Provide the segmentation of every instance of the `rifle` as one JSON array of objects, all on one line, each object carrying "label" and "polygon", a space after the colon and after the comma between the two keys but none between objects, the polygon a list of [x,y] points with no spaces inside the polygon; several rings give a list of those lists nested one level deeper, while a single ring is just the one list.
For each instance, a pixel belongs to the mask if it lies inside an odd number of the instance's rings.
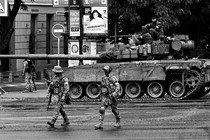
[{"label": "rifle", "polygon": [[47,112],[49,109],[49,107],[51,102],[52,96],[52,92],[48,93],[50,94],[48,101],[47,108]]},{"label": "rifle", "polygon": [[35,78],[37,77],[37,73],[34,65],[32,62],[32,68],[33,66],[32,71],[32,81],[34,86],[34,90],[38,90],[37,89],[35,82]]},{"label": "rifle", "polygon": [[[49,109],[49,107],[52,100],[53,89],[49,89],[49,95],[50,93],[47,106],[47,112]],[[50,84],[50,86],[51,86],[51,85]],[[49,88],[50,88],[50,87],[49,86]]]},{"label": "rifle", "polygon": [[32,81],[34,86],[34,90],[37,90],[35,82],[34,78],[35,79],[34,75],[32,78]]},{"label": "rifle", "polygon": [[47,94],[51,94],[49,96],[47,107],[47,112],[49,109],[49,107],[52,99],[53,89],[52,85],[50,83],[52,82],[46,79],[43,79],[47,82],[48,86],[48,91],[49,93]]}]

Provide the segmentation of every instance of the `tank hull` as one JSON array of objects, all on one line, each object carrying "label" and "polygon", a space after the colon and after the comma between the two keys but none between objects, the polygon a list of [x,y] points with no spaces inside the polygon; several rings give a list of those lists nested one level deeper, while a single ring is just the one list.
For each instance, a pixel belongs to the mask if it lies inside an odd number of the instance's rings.
[{"label": "tank hull", "polygon": [[152,100],[162,99],[177,100],[196,98],[199,98],[208,93],[203,92],[209,90],[205,90],[210,80],[209,77],[210,73],[206,65],[209,65],[208,60],[157,60],[139,61],[116,63],[101,63],[89,65],[85,65],[70,67],[65,70],[65,75],[69,78],[70,88],[70,92],[72,96],[73,100],[84,99],[88,100],[99,99],[97,84],[99,86],[101,78],[104,74],[102,69],[106,65],[112,66],[113,70],[111,74],[117,77],[121,86],[121,99],[142,99],[144,98]]}]

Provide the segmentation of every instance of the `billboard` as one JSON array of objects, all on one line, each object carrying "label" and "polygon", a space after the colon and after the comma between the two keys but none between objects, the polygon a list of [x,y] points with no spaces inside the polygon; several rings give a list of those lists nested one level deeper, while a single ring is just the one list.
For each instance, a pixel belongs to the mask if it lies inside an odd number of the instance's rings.
[{"label": "billboard", "polygon": [[[93,42],[83,41],[82,50],[82,54],[87,54],[96,55],[96,42]],[[96,60],[83,60],[83,64],[95,64],[96,62]]]},{"label": "billboard", "polygon": [[[69,0],[53,0],[53,7],[69,7]],[[79,6],[79,0],[70,0],[70,6],[72,7],[77,6],[75,7]]]},{"label": "billboard", "polygon": [[84,35],[97,34],[108,34],[108,8],[106,7],[91,7],[89,12],[88,13],[88,8],[85,9],[85,14],[83,16],[83,31]]},{"label": "billboard", "polygon": [[68,0],[53,0],[53,7],[68,7]]},{"label": "billboard", "polygon": [[[107,0],[82,0],[82,5],[85,6],[107,6]],[[69,0],[53,0],[53,7],[68,7]],[[80,4],[80,0],[70,0],[70,7],[79,6]]]},{"label": "billboard", "polygon": [[80,36],[80,10],[70,10],[70,19],[69,17],[70,22],[69,20],[70,26],[70,32],[69,30],[70,36]]},{"label": "billboard", "polygon": [[0,17],[7,17],[8,15],[8,0],[0,0]]},{"label": "billboard", "polygon": [[[68,47],[68,54],[75,55],[79,55],[79,42],[75,41],[71,41],[71,43],[69,40]],[[79,65],[79,60],[68,60],[68,67],[77,66]]]},{"label": "billboard", "polygon": [[106,7],[107,5],[107,0],[83,0],[83,6],[97,6],[100,7],[98,6]]}]

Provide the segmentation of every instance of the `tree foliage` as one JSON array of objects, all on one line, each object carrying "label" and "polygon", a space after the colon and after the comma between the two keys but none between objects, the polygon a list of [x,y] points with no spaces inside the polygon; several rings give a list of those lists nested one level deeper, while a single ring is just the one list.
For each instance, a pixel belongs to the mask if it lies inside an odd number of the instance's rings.
[{"label": "tree foliage", "polygon": [[114,14],[121,15],[124,19],[128,19],[128,17],[130,21],[135,22],[141,19],[143,19],[142,18],[139,13],[136,12],[140,9],[150,8],[147,16],[151,17],[155,17],[159,19],[163,24],[165,29],[168,29],[174,26],[179,26],[180,24],[179,17],[183,15],[187,15],[191,14],[191,10],[190,8],[192,4],[198,3],[203,0],[111,0],[109,4],[110,9],[110,14]]}]

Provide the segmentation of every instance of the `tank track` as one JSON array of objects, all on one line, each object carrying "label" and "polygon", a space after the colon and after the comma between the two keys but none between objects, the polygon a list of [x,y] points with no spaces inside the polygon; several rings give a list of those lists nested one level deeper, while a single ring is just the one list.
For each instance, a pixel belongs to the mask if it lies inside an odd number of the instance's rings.
[{"label": "tank track", "polygon": [[205,75],[201,73],[200,73],[199,77],[200,75],[200,81],[196,87],[197,88],[194,88],[188,91],[186,95],[180,98],[181,99],[188,99],[199,98],[203,95],[201,93],[201,89],[202,89],[205,82]]},{"label": "tank track", "polygon": [[201,87],[198,95],[193,98],[196,99],[197,99],[202,97],[208,94],[209,92],[210,94],[210,83],[206,84],[206,85]]},{"label": "tank track", "polygon": [[[172,101],[187,100],[192,99],[199,98],[207,94],[210,90],[210,89],[206,90],[206,92],[204,92],[205,75],[201,73],[199,73],[199,81],[196,86],[196,87],[189,90],[185,93],[185,95],[179,98],[175,98],[170,95],[168,94],[170,93],[164,93],[166,94],[162,96],[164,97],[158,98],[153,98],[149,96],[145,93],[141,97],[133,99],[129,98],[126,94],[121,98],[118,99],[119,102],[125,102],[129,101],[136,102],[155,102],[164,101],[162,102]],[[80,99],[72,99],[72,102],[99,102],[102,100],[98,99],[90,99],[85,95]],[[169,74],[173,76],[182,75],[183,72],[181,71],[179,72],[174,72]],[[190,72],[194,72],[192,71],[187,71]]]}]

